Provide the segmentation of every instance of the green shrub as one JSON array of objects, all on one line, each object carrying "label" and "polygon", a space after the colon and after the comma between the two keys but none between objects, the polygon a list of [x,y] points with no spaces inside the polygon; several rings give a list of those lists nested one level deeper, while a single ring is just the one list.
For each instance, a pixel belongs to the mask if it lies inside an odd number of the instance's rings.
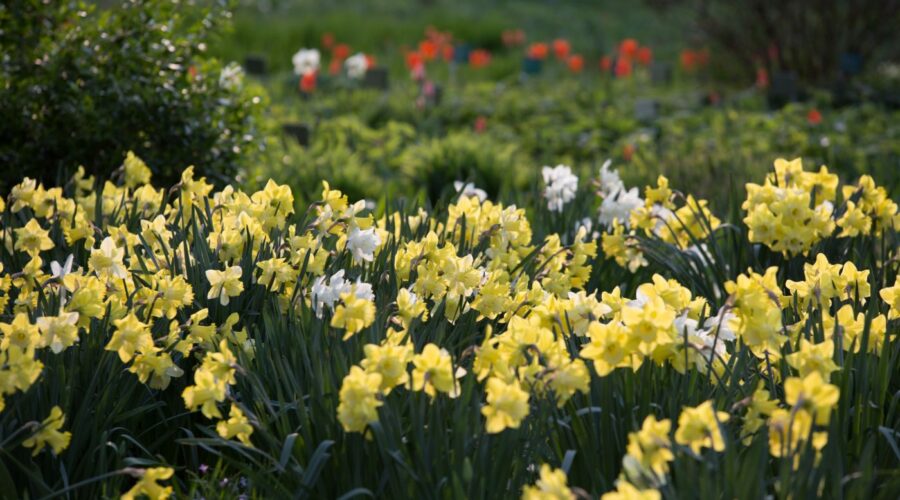
[{"label": "green shrub", "polygon": [[465,132],[456,132],[443,138],[433,139],[410,148],[404,152],[402,162],[404,172],[408,175],[415,187],[425,190],[430,200],[435,201],[453,190],[454,181],[461,180],[473,182],[495,199],[504,190],[520,188],[526,185],[529,179],[533,179],[537,169],[531,167],[523,160],[514,144],[496,144],[491,137]]},{"label": "green shrub", "polygon": [[166,0],[130,0],[110,10],[99,10],[77,1],[51,2],[36,0],[14,0],[0,5],[0,50],[4,55],[0,64],[0,163],[5,167],[0,175],[0,187],[18,180],[23,172],[46,181],[62,181],[81,164],[90,172],[106,176],[121,164],[127,151],[132,150],[152,165],[158,181],[173,184],[182,168],[194,164],[199,172],[221,182],[237,177],[246,152],[259,147],[256,125],[261,91],[221,78],[223,67],[216,61],[204,58],[206,40],[228,15],[220,1],[205,10],[191,9]]}]

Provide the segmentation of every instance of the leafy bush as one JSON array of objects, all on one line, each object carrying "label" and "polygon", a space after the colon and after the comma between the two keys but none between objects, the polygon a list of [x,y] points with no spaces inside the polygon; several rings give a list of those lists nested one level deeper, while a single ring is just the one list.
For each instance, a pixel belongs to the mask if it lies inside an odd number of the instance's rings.
[{"label": "leafy bush", "polygon": [[425,190],[430,200],[435,201],[452,192],[454,181],[463,180],[473,182],[492,196],[496,197],[504,190],[520,188],[533,178],[536,171],[519,154],[514,144],[495,144],[491,138],[470,133],[459,132],[416,145],[406,150],[402,160],[403,170],[409,177],[414,186]]},{"label": "leafy bush", "polygon": [[189,165],[219,182],[238,176],[251,151],[259,147],[257,115],[261,101],[262,89],[242,86],[238,78],[230,79],[218,62],[203,57],[208,38],[229,14],[219,2],[204,10],[192,9],[167,0],[130,0],[109,10],[99,10],[76,1],[13,0],[0,5],[0,87],[3,93],[0,103],[0,186],[12,184],[23,172],[45,181],[64,181],[81,164],[89,171],[106,177],[122,163],[128,150],[146,159],[161,182],[174,183],[181,169]]}]

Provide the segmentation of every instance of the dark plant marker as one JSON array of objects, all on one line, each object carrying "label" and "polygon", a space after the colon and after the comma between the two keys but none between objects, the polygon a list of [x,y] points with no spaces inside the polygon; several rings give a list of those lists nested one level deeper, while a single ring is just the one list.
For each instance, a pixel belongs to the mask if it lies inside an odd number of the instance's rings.
[{"label": "dark plant marker", "polygon": [[775,109],[780,108],[791,102],[796,102],[800,100],[801,96],[796,75],[790,72],[778,72],[773,75],[770,89],[767,96],[769,107]]},{"label": "dark plant marker", "polygon": [[654,120],[658,117],[659,111],[659,105],[657,101],[652,99],[638,99],[635,103],[635,119],[641,122],[649,122]]},{"label": "dark plant marker", "polygon": [[851,77],[861,74],[863,67],[864,60],[861,54],[856,52],[847,52],[840,55],[840,69],[842,74]]},{"label": "dark plant marker", "polygon": [[244,61],[244,68],[247,73],[248,74],[256,76],[265,76],[267,73],[267,64],[264,57],[257,55],[248,55]]},{"label": "dark plant marker", "polygon": [[463,43],[454,46],[453,59],[455,63],[464,65],[468,63],[469,57],[471,51],[471,47],[468,43]]},{"label": "dark plant marker", "polygon": [[535,75],[540,73],[542,69],[542,61],[538,59],[526,57],[523,61],[522,69],[525,74],[530,75]]},{"label": "dark plant marker", "polygon": [[282,124],[282,130],[284,134],[291,137],[296,140],[298,144],[304,147],[309,146],[311,133],[310,128],[306,124],[294,123]]},{"label": "dark plant marker", "polygon": [[386,68],[377,67],[375,68],[371,68],[366,71],[363,81],[363,86],[366,88],[388,91],[388,73]]},{"label": "dark plant marker", "polygon": [[651,80],[654,84],[667,85],[672,82],[672,67],[670,63],[654,61],[651,65],[650,70],[651,76]]}]

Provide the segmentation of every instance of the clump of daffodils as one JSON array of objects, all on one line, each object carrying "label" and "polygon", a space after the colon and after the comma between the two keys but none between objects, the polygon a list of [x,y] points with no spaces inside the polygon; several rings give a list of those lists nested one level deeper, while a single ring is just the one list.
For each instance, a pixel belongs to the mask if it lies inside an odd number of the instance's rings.
[{"label": "clump of daffodils", "polygon": [[[648,263],[638,242],[653,238],[678,251],[704,251],[694,242],[715,239],[720,222],[703,201],[673,191],[663,175],[640,196],[604,164],[599,179],[601,243],[584,224],[571,234],[536,237],[524,208],[490,201],[482,190],[463,184],[443,216],[427,212],[375,214],[326,183],[305,224],[293,224],[294,199],[290,189],[271,181],[252,194],[227,186],[219,191],[187,168],[176,188],[166,191],[152,186],[150,168],[130,153],[118,178],[93,191],[94,180],[79,170],[66,192],[26,178],[1,202],[0,244],[17,269],[0,268],[0,412],[10,411],[35,384],[46,383],[44,361],[97,342],[124,375],[146,385],[147,396],[176,391],[171,399],[232,447],[264,446],[262,407],[242,394],[243,379],[254,369],[259,343],[270,340],[254,320],[258,307],[270,307],[314,327],[296,332],[345,349],[352,360],[341,366],[330,412],[345,432],[365,434],[383,418],[396,418],[394,402],[411,397],[434,406],[470,405],[485,434],[519,433],[543,421],[548,407],[561,413],[587,405],[594,386],[643,369],[731,383],[735,361],[749,364],[741,401],[722,402],[723,394],[664,418],[656,406],[628,435],[621,476],[603,498],[659,498],[669,485],[676,460],[699,460],[763,438],[770,457],[797,466],[803,453],[822,454],[842,395],[836,377],[844,369],[843,356],[883,356],[893,342],[900,313],[900,280],[886,286],[875,279],[890,270],[890,255],[870,266],[831,261],[824,253],[809,254],[821,238],[883,234],[897,225],[897,206],[868,177],[840,190],[833,174],[803,172],[798,162],[780,161],[763,186],[748,187],[747,218],[751,240],[802,260],[783,267],[751,268],[724,283],[725,297],[704,297],[672,277],[647,273],[645,283],[592,285],[598,250],[634,272]],[[62,402],[23,425],[21,443],[33,453],[62,454],[73,442]],[[135,481],[124,497],[169,497],[174,468],[127,469]],[[566,166],[547,170],[544,196],[550,210],[561,211],[576,196],[577,179]],[[524,488],[524,498],[574,498],[565,471],[543,464],[535,483]],[[466,337],[448,340],[440,335],[455,325]]]},{"label": "clump of daffodils", "polygon": [[635,186],[627,190],[617,171],[609,169],[610,162],[606,162],[601,168],[599,177],[596,181],[597,196],[602,200],[598,211],[598,222],[608,230],[602,236],[602,247],[605,255],[633,272],[648,264],[641,249],[638,236],[660,240],[685,251],[697,251],[695,242],[707,240],[720,225],[720,220],[710,211],[706,200],[698,200],[689,194],[685,196],[672,190],[666,177],[659,175],[656,186],[646,186],[643,199]]},{"label": "clump of daffodils", "polygon": [[747,214],[744,220],[750,231],[748,236],[751,242],[763,243],[775,251],[787,255],[806,254],[817,241],[832,234],[835,227],[833,217],[838,178],[824,166],[816,173],[803,171],[802,160],[798,158],[791,161],[779,159],[775,161],[775,172],[767,176],[763,185],[747,183],[747,198],[741,207]]},{"label": "clump of daffodils", "polygon": [[564,165],[558,165],[554,167],[546,166],[542,168],[541,174],[545,185],[544,192],[544,196],[547,202],[548,211],[562,212],[564,206],[575,198],[578,186],[578,177],[572,173],[571,167]]}]

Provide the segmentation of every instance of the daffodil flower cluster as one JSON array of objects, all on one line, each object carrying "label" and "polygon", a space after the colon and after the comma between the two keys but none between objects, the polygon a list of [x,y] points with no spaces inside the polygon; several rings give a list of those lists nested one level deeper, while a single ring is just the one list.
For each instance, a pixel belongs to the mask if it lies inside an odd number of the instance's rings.
[{"label": "daffodil flower cluster", "polygon": [[768,175],[763,185],[747,183],[747,197],[742,206],[746,214],[743,222],[749,227],[749,241],[764,244],[774,251],[788,255],[807,254],[815,244],[840,229],[839,238],[881,233],[882,229],[900,227],[900,216],[897,205],[888,197],[884,188],[877,187],[870,176],[862,176],[857,186],[844,185],[841,189],[843,204],[836,206],[839,181],[837,175],[830,173],[824,165],[816,172],[803,171],[802,160],[798,158],[790,161],[779,159],[774,162],[775,171]]},{"label": "daffodil flower cluster", "polygon": [[[227,186],[219,190],[186,168],[179,183],[168,191],[152,187],[149,167],[131,153],[114,179],[100,184],[80,170],[68,186],[70,196],[26,178],[1,203],[0,252],[16,269],[0,268],[0,413],[46,376],[44,363],[96,340],[105,357],[155,394],[170,391],[175,401],[232,447],[251,447],[265,442],[262,402],[249,400],[242,384],[270,337],[258,312],[267,306],[300,327],[295,331],[346,350],[350,358],[337,372],[328,412],[345,432],[366,435],[397,399],[416,398],[426,408],[473,403],[485,434],[515,433],[541,423],[548,409],[562,413],[583,404],[597,386],[642,370],[733,383],[743,399],[735,403],[716,391],[666,417],[657,407],[628,438],[620,478],[604,498],[659,498],[677,459],[701,459],[766,434],[770,457],[795,464],[810,448],[818,454],[828,443],[827,429],[842,395],[835,378],[845,368],[842,355],[881,356],[894,340],[900,309],[900,281],[884,286],[890,256],[879,256],[866,270],[849,261],[832,263],[824,252],[805,257],[816,242],[840,229],[849,238],[886,232],[896,225],[896,206],[867,178],[840,191],[846,202],[835,206],[839,182],[824,168],[817,174],[803,172],[798,162],[779,162],[763,186],[748,187],[749,239],[798,258],[783,265],[730,271],[715,284],[725,292],[714,298],[661,271],[634,276],[631,282],[597,284],[598,240],[605,256],[634,271],[649,264],[638,240],[655,239],[678,252],[705,251],[721,224],[702,200],[674,192],[663,175],[639,197],[604,165],[599,182],[601,237],[582,225],[573,232],[544,234],[533,229],[524,208],[497,203],[467,186],[441,216],[423,210],[377,215],[324,182],[321,198],[299,218],[290,189],[271,181],[251,195]],[[25,448],[62,454],[78,429],[66,430],[65,404],[51,402],[26,427]],[[136,482],[126,496],[164,497],[172,493],[173,468],[130,469]],[[565,471],[543,464],[536,483],[523,489],[524,498],[573,498]],[[558,170],[553,207],[565,210],[574,183]],[[464,338],[445,343],[437,331],[465,330]],[[748,365],[746,380],[735,380],[734,365]],[[768,231],[765,217],[781,220]]]},{"label": "daffodil flower cluster", "polygon": [[689,194],[685,196],[672,190],[666,177],[659,175],[656,186],[646,186],[644,199],[640,197],[636,186],[627,191],[616,170],[610,170],[608,161],[601,168],[599,178],[594,182],[597,186],[597,196],[602,199],[598,214],[598,222],[608,230],[602,235],[602,248],[605,256],[634,272],[648,263],[641,250],[637,235],[657,239],[685,251],[693,251],[720,226],[721,222],[709,209],[707,200],[699,200]]}]

